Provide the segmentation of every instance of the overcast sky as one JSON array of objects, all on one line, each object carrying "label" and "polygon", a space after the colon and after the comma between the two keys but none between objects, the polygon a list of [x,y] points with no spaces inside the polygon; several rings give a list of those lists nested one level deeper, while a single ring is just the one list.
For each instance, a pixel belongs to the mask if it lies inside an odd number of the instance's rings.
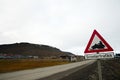
[{"label": "overcast sky", "polygon": [[120,0],[0,0],[0,44],[9,44],[13,43],[26,42],[38,44],[43,44],[48,45],[59,48],[60,50],[72,52],[72,53],[80,55],[84,55],[84,51],[94,29],[96,29],[110,45],[111,45],[115,52],[120,52]]}]

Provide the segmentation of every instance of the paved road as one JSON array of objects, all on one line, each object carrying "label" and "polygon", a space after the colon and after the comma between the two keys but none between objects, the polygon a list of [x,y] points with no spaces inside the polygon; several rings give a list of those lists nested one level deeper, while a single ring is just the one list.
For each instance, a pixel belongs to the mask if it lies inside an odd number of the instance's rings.
[{"label": "paved road", "polygon": [[36,80],[44,78],[58,73],[70,70],[71,69],[81,66],[91,64],[95,62],[94,60],[88,60],[86,61],[85,61],[73,63],[68,64],[64,65],[53,66],[51,67],[40,68],[28,70],[19,71],[15,72],[7,73],[0,74],[0,80]]}]

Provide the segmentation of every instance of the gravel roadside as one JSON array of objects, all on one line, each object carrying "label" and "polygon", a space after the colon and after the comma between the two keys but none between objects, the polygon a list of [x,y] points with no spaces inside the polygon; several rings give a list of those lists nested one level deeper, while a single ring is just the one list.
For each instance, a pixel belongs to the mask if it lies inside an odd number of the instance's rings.
[{"label": "gravel roadside", "polygon": [[[98,80],[98,69],[97,62],[93,63],[89,65],[84,65],[80,67],[75,68],[67,71],[56,74],[42,79],[38,79],[41,80]],[[111,59],[107,60],[101,60],[102,75],[102,80],[120,80],[120,59]]]},{"label": "gravel roadside", "polygon": [[96,78],[97,75],[95,75],[96,73],[96,65],[97,67],[96,62],[95,62],[93,63],[92,63],[85,65],[80,66],[66,71],[55,74],[54,75],[39,79],[40,80],[97,80],[97,76]]}]

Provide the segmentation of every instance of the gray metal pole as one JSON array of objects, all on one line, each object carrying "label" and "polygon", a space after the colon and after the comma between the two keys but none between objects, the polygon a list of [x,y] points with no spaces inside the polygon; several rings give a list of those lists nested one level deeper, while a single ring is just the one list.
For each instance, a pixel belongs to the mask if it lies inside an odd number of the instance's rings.
[{"label": "gray metal pole", "polygon": [[101,64],[100,59],[97,60],[98,68],[98,72],[99,80],[102,80],[102,75]]}]

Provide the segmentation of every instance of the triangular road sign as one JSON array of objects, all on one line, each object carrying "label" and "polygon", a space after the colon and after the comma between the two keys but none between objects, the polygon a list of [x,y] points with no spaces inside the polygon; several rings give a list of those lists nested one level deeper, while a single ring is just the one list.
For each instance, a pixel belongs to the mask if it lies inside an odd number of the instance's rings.
[{"label": "triangular road sign", "polygon": [[108,44],[100,34],[95,30],[94,30],[92,35],[85,50],[84,53],[91,53],[98,52],[96,53],[100,52],[111,51],[113,51],[112,47]]}]

